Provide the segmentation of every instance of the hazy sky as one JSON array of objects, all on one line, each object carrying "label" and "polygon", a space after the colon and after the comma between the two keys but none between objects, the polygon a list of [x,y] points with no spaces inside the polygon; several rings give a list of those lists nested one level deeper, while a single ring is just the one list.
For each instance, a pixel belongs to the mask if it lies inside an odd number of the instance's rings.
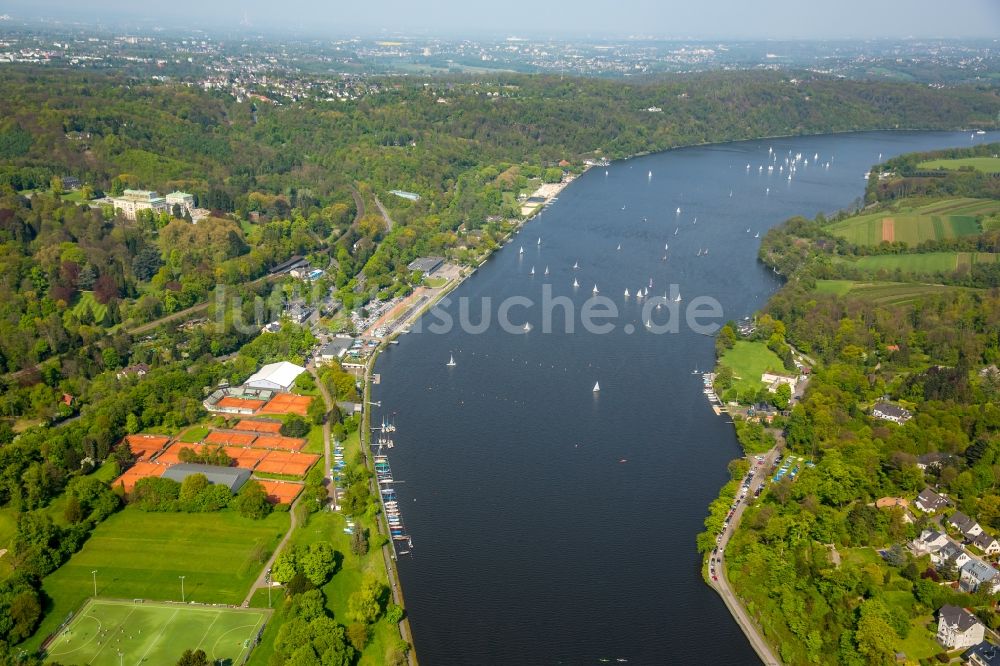
[{"label": "hazy sky", "polygon": [[171,26],[235,27],[245,15],[254,30],[285,28],[332,34],[429,33],[449,36],[462,35],[642,35],[665,37],[782,39],[902,37],[1000,37],[1000,0],[682,0],[507,0],[503,2],[472,0],[172,0],[168,2],[137,2],[133,0],[2,0],[0,10],[14,16],[106,20],[110,18],[147,19]]}]

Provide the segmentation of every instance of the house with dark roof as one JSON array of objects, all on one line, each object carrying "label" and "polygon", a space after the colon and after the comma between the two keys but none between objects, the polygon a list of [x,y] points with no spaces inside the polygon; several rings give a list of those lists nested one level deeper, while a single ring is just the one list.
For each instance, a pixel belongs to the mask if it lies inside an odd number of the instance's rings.
[{"label": "house with dark roof", "polygon": [[426,276],[433,274],[442,264],[444,260],[442,257],[422,257],[411,262],[407,267],[409,271],[420,271]]},{"label": "house with dark roof", "polygon": [[973,666],[1000,666],[1000,648],[990,643],[983,641],[969,649],[961,655],[964,662]]},{"label": "house with dark roof", "polygon": [[181,463],[172,465],[163,473],[162,477],[172,479],[181,483],[188,477],[197,474],[202,474],[208,479],[208,483],[226,485],[234,495],[250,478],[251,474],[250,470],[237,467],[227,467],[190,463]]},{"label": "house with dark roof", "polygon": [[981,526],[975,521],[960,511],[955,511],[948,519],[948,524],[957,529],[962,533],[965,538],[971,540],[983,532]]},{"label": "house with dark roof", "polygon": [[975,592],[984,587],[992,593],[1000,592],[1000,573],[993,567],[979,560],[971,560],[963,566],[960,573],[959,588],[967,592]]},{"label": "house with dark roof", "polygon": [[973,646],[983,641],[985,626],[969,611],[960,607],[945,604],[938,612],[938,620],[937,641],[949,649],[959,649]]},{"label": "house with dark roof", "polygon": [[975,546],[986,555],[995,555],[1000,554],[1000,543],[993,537],[984,532],[983,531],[971,540],[971,544]]},{"label": "house with dark roof", "polygon": [[900,424],[904,423],[912,418],[912,413],[905,409],[896,405],[884,402],[880,402],[875,404],[872,410],[872,416],[876,418]]},{"label": "house with dark roof", "polygon": [[917,508],[926,513],[933,513],[948,506],[948,500],[929,488],[925,488],[917,497],[914,504]]},{"label": "house with dark roof", "polygon": [[953,461],[955,456],[938,452],[933,452],[917,456],[916,460],[916,464],[918,468],[924,471],[935,468],[939,469]]},{"label": "house with dark roof", "polygon": [[946,535],[939,531],[926,529],[921,532],[920,536],[911,543],[910,548],[917,557],[927,554],[936,553],[947,544],[951,542]]},{"label": "house with dark roof", "polygon": [[931,561],[939,567],[944,567],[952,563],[958,571],[975,560],[959,545],[949,539],[947,543],[939,550],[935,553],[931,554]]}]

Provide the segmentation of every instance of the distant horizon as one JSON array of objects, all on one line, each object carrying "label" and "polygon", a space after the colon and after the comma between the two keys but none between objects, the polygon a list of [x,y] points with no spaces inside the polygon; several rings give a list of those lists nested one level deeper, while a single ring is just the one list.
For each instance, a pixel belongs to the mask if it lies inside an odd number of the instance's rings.
[{"label": "distant horizon", "polygon": [[1000,31],[1000,4],[991,0],[954,0],[946,6],[933,0],[890,0],[871,6],[864,0],[843,0],[835,6],[807,6],[792,0],[776,0],[758,8],[736,0],[706,0],[695,7],[665,2],[652,6],[640,0],[620,0],[610,12],[605,3],[583,0],[571,7],[538,5],[527,0],[513,0],[499,13],[454,0],[422,3],[384,0],[349,7],[350,16],[339,16],[337,10],[315,0],[288,0],[279,7],[265,0],[207,3],[177,0],[169,5],[138,6],[123,0],[107,0],[97,9],[66,0],[9,0],[1,11],[16,21],[51,21],[68,26],[178,30],[198,30],[266,36],[294,36],[312,38],[368,38],[403,37],[427,39],[500,39],[511,38],[569,40],[800,42],[846,41],[983,40],[997,42]]}]

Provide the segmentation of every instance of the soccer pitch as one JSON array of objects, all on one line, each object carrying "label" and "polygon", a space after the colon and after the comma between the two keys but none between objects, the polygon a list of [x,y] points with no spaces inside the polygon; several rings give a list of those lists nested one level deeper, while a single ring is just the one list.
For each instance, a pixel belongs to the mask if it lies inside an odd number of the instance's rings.
[{"label": "soccer pitch", "polygon": [[271,612],[264,610],[134,601],[136,602],[90,599],[48,646],[47,657],[53,661],[100,666],[175,664],[186,649],[202,649],[213,663],[240,664],[252,648],[258,632]]}]

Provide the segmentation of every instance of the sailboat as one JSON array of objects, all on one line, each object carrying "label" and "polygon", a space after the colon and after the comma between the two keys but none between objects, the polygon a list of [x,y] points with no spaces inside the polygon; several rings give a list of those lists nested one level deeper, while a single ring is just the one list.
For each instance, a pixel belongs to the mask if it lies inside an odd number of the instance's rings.
[{"label": "sailboat", "polygon": [[665,251],[669,250],[669,244],[665,244]]},{"label": "sailboat", "polygon": [[681,208],[679,207],[678,206],[675,213],[679,215],[681,212]]},{"label": "sailboat", "polygon": [[544,275],[549,275],[549,269],[547,265],[544,271]]},{"label": "sailboat", "polygon": [[746,229],[746,233],[750,233],[751,229],[749,227]]},{"label": "sailboat", "polygon": [[679,227],[675,228],[674,236],[675,235],[677,235],[679,231]]},{"label": "sailboat", "polygon": [[523,254],[524,253],[524,249],[522,245],[519,250],[519,254]]},{"label": "sailboat", "polygon": [[578,288],[579,286],[579,284],[576,278],[574,278],[573,285],[574,288]]},{"label": "sailboat", "polygon": [[696,224],[697,222],[697,217],[695,217],[693,221],[693,224]]},{"label": "sailboat", "polygon": [[592,291],[593,294],[598,294],[599,292],[597,285],[595,284]]},{"label": "sailboat", "polygon": [[578,261],[576,261],[573,266],[574,271],[579,269]]},{"label": "sailboat", "polygon": [[626,288],[624,292],[624,296],[625,298],[629,298],[630,294],[628,289]]},{"label": "sailboat", "polygon": [[675,302],[680,302],[682,299],[680,294],[678,293],[674,299]]},{"label": "sailboat", "polygon": [[651,277],[649,280],[649,288],[652,288],[653,284],[653,281]]},{"label": "sailboat", "polygon": [[644,325],[648,328],[651,328],[651,321],[648,317]]},{"label": "sailboat", "polygon": [[759,238],[759,232],[757,232],[756,234],[755,232],[754,238]]},{"label": "sailboat", "polygon": [[596,393],[600,391],[599,382],[595,382],[594,389],[593,387],[593,392]]},{"label": "sailboat", "polygon": [[528,333],[531,329],[530,323],[525,322],[523,329],[524,332]]},{"label": "sailboat", "polygon": [[621,249],[621,244],[618,244],[617,249],[618,250],[620,251],[622,248]]},{"label": "sailboat", "polygon": [[535,269],[533,265],[531,269],[529,272],[530,275],[534,275],[535,273]]},{"label": "sailboat", "polygon": [[540,236],[537,240],[536,246],[537,245],[541,246],[541,241]]},{"label": "sailboat", "polygon": [[643,298],[643,293],[642,289],[638,289],[640,290],[637,290],[636,295],[637,299],[639,299]]},{"label": "sailboat", "polygon": [[700,247],[696,256],[702,256],[702,250]]},{"label": "sailboat", "polygon": [[456,366],[456,363],[452,353],[449,361],[446,365],[450,367],[452,367]]}]

